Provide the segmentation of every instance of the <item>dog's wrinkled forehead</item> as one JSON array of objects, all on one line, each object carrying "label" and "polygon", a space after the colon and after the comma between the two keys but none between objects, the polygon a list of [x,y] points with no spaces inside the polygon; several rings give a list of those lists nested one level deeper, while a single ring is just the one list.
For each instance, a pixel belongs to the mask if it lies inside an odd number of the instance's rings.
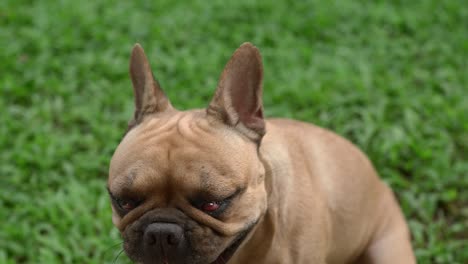
[{"label": "dog's wrinkled forehead", "polygon": [[[232,177],[240,177],[247,172],[249,163],[254,158],[255,146],[251,141],[245,139],[235,131],[231,131],[222,126],[215,126],[207,120],[201,112],[191,111],[187,112],[176,112],[166,115],[151,117],[129,131],[116,150],[111,161],[109,183],[111,188],[129,187],[134,183],[139,182],[139,178],[144,178],[147,186],[149,180],[167,180],[165,176],[177,177],[181,180],[188,181],[188,176],[197,179],[209,177],[210,174],[225,175]],[[251,153],[245,149],[252,149]],[[198,175],[189,175],[193,172]],[[159,185],[154,183],[148,185]]]}]

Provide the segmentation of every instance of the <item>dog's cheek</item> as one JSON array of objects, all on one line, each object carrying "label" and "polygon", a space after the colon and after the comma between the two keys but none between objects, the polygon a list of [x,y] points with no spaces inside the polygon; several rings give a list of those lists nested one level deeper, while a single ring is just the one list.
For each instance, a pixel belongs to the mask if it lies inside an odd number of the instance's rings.
[{"label": "dog's cheek", "polygon": [[257,185],[262,185],[264,184],[265,172],[264,168],[262,165],[261,170],[257,177],[256,185],[259,186]]},{"label": "dog's cheek", "polygon": [[228,238],[222,237],[216,234],[210,229],[206,227],[202,227],[198,226],[188,230],[187,235],[190,240],[190,246],[193,253],[193,258],[190,263],[210,263],[216,260],[216,259],[226,248],[230,240]]},{"label": "dog's cheek", "polygon": [[122,232],[122,236],[124,241],[123,247],[126,253],[132,260],[136,262],[140,262],[144,260],[143,243],[143,232],[138,230],[138,223],[134,221],[134,223],[130,225]]},{"label": "dog's cheek", "polygon": [[244,222],[249,223],[256,222],[265,212],[267,208],[267,196],[266,191],[263,185],[260,185],[255,188],[250,188],[245,194],[242,205],[240,205],[242,209],[236,210],[236,216]]},{"label": "dog's cheek", "polygon": [[128,224],[127,222],[123,221],[122,222],[122,217],[118,214],[117,213],[113,213],[112,217],[112,221],[113,223],[117,228],[120,232],[121,233],[123,234]]},{"label": "dog's cheek", "polygon": [[259,160],[257,163],[257,166],[252,166],[256,169],[252,169],[251,173],[253,173],[250,175],[255,175],[251,178],[250,182],[251,186],[255,188],[256,188],[264,184],[265,172],[266,172],[265,168],[261,162]]},{"label": "dog's cheek", "polygon": [[112,215],[112,221],[114,225],[114,226],[118,227],[120,226],[121,218],[114,210],[113,208],[112,212],[113,210]]}]

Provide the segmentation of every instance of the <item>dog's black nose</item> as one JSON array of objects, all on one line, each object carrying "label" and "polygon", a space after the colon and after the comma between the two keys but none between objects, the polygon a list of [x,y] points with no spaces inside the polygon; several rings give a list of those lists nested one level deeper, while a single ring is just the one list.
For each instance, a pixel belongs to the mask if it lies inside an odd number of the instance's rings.
[{"label": "dog's black nose", "polygon": [[144,235],[144,242],[146,247],[154,249],[160,253],[163,258],[172,258],[185,248],[185,241],[184,232],[181,226],[171,223],[152,223],[145,228]]}]

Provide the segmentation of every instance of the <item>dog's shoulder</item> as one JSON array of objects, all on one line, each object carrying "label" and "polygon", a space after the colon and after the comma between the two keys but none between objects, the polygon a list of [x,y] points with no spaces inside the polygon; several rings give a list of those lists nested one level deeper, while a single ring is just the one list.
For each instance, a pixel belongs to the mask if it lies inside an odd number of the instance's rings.
[{"label": "dog's shoulder", "polygon": [[340,168],[346,174],[353,171],[355,175],[374,174],[374,169],[370,161],[364,153],[357,146],[347,139],[330,130],[318,126],[310,123],[288,119],[275,118],[267,120],[267,132],[264,141],[266,146],[263,147],[267,150],[272,148],[269,145],[276,146],[276,150],[281,149],[286,152],[288,156],[293,156],[295,160],[303,164],[309,164],[316,171],[320,169],[327,170]]}]

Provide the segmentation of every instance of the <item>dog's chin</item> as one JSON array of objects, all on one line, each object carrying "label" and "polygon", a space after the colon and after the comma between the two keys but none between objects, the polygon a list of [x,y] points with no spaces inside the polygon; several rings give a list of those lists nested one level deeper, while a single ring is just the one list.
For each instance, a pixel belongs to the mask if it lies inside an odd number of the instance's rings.
[{"label": "dog's chin", "polygon": [[[188,243],[186,250],[182,250],[185,252],[179,252],[177,256],[172,256],[172,259],[158,260],[166,264],[169,263],[198,263],[221,264],[226,264],[233,256],[252,231],[258,222],[258,220],[256,220],[247,225],[245,229],[236,234],[229,242],[223,241],[225,237],[213,235],[213,237],[205,236],[196,237],[201,234],[196,232],[194,237],[192,232],[189,242],[196,243],[199,239],[202,243],[199,245],[206,245],[208,250],[204,251],[205,249],[196,244],[192,247]],[[142,232],[135,232],[140,224],[145,222],[145,218],[125,231],[124,236],[124,249],[128,257],[136,263],[145,264],[152,264],[156,262],[153,250],[146,252],[149,249],[140,243],[144,240],[141,236]],[[216,244],[227,243],[227,245],[225,249],[220,248],[216,249]],[[189,220],[186,225],[190,226],[194,224]],[[212,251],[222,252],[217,254]],[[164,252],[160,252],[157,254],[164,254]]]},{"label": "dog's chin", "polygon": [[[216,260],[210,263],[211,264],[226,264],[231,258],[242,243],[247,236],[248,232],[245,232],[235,239],[232,244],[225,249],[217,258]],[[137,261],[137,263],[144,264],[153,264],[153,261]]]}]

